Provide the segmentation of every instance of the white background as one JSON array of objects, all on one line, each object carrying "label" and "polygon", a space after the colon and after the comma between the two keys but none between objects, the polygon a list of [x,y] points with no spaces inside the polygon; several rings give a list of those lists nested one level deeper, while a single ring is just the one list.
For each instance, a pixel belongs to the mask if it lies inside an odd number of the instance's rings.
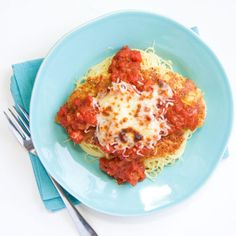
[{"label": "white background", "polygon": [[[41,0],[36,1],[24,0],[0,0],[0,235],[40,236],[45,235],[69,236],[78,235],[72,222],[65,209],[55,213],[48,212],[44,207],[39,196],[30,162],[25,151],[20,146],[9,131],[4,117],[1,111],[12,104],[9,88],[9,78],[11,74],[11,64],[35,58],[44,57],[52,45],[64,34],[84,22],[101,14],[120,9],[143,9],[163,14],[176,20],[188,27],[198,25],[201,36],[217,54],[225,68],[231,82],[234,95],[236,95],[236,36],[235,32],[236,14],[236,2],[232,0],[205,0],[192,1],[148,0]],[[150,216],[126,218],[108,216],[93,211],[82,205],[78,207],[91,225],[95,228],[100,236],[153,235],[160,235],[164,236],[175,235],[209,236],[210,235],[219,236],[223,235],[236,236],[236,150],[234,141],[236,137],[236,133],[234,130],[229,144],[230,152],[230,157],[222,161],[204,186],[189,199],[178,205],[161,211]]]}]

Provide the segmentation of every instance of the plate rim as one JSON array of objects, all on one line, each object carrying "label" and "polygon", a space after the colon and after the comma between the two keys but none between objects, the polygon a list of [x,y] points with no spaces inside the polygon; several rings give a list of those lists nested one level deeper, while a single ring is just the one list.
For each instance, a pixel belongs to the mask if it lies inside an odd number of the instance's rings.
[{"label": "plate rim", "polygon": [[[207,174],[195,187],[193,190],[170,202],[157,207],[151,210],[147,211],[144,210],[139,212],[131,213],[117,213],[101,209],[91,205],[81,199],[78,194],[71,189],[64,181],[59,180],[60,178],[56,174],[51,172],[46,164],[39,154],[39,158],[47,172],[54,177],[66,191],[76,198],[83,204],[92,209],[105,214],[116,216],[121,216],[125,217],[130,216],[138,216],[147,215],[154,212],[157,212],[170,206],[177,205],[192,196],[201,187],[202,187],[209,178],[213,173],[218,164],[222,157],[227,147],[228,142],[232,132],[234,112],[232,91],[228,77],[219,59],[211,48],[195,33],[190,29],[178,22],[173,19],[158,13],[153,12],[149,11],[133,10],[120,10],[118,11],[114,11],[94,18],[81,24],[68,32],[61,37],[56,42],[51,48],[46,55],[37,73],[33,87],[32,92],[30,103],[30,118],[34,116],[33,111],[32,105],[34,102],[36,95],[35,95],[42,72],[47,64],[50,56],[65,39],[75,32],[95,23],[101,21],[108,19],[113,16],[125,15],[130,14],[140,14],[163,19],[170,22],[178,27],[183,31],[190,33],[192,38],[193,37],[199,41],[199,42],[213,59],[216,63],[224,80],[224,83],[229,94],[228,93],[230,111],[231,111],[228,118],[227,131],[224,138],[224,142],[222,142],[222,149],[213,165],[211,170]],[[31,136],[37,152],[40,154],[40,148],[37,147],[37,142],[35,143],[34,133],[32,132]],[[32,130],[32,121],[30,124],[30,130]]]}]

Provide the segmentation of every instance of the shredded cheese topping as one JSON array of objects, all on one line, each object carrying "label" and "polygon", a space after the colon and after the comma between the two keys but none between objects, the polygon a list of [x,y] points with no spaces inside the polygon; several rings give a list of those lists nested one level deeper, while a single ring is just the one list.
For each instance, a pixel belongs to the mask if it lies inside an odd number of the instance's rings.
[{"label": "shredded cheese topping", "polygon": [[[140,92],[132,85],[122,81],[118,83],[112,83],[107,94],[101,98],[101,96],[97,101],[99,112],[97,115],[97,123],[96,136],[100,144],[101,145],[109,150],[109,146],[113,146],[117,150],[126,150],[126,148],[131,148],[135,146],[141,150],[144,146],[150,149],[154,149],[155,145],[162,136],[167,136],[169,127],[165,115],[166,107],[173,105],[171,100],[173,93],[170,87],[166,84],[163,86],[154,85],[150,91],[146,91]],[[164,109],[159,109],[157,104],[165,104]]]}]

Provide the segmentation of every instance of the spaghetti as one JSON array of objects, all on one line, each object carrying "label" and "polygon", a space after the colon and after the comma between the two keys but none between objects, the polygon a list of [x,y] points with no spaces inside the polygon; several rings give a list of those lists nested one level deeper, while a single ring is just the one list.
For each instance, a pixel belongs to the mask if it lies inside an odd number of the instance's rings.
[{"label": "spaghetti", "polygon": [[153,48],[149,48],[144,51],[136,49],[132,50],[125,46],[113,56],[106,59],[90,69],[83,79],[84,83],[78,83],[75,89],[66,102],[60,109],[55,120],[65,128],[71,140],[82,148],[88,154],[99,158],[100,168],[106,173],[116,179],[119,184],[127,182],[133,185],[147,177],[153,179],[162,171],[164,167],[173,164],[182,156],[188,139],[196,129],[203,125],[205,117],[205,103],[200,89],[190,80],[173,71],[172,63],[163,59],[156,54]]}]

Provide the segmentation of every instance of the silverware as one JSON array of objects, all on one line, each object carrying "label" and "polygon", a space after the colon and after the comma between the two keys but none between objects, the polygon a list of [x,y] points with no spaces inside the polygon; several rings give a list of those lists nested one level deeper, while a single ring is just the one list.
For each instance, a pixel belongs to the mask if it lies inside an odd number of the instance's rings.
[{"label": "silverware", "polygon": [[[17,105],[17,109],[14,105],[13,108],[15,109],[8,109],[9,113],[4,112],[5,115],[9,123],[11,129],[18,140],[21,144],[21,145],[25,147],[27,151],[37,156],[37,153],[34,147],[31,137],[29,126],[29,116],[27,112],[19,105]],[[97,236],[97,234],[94,230],[88,223],[75,207],[65,194],[64,190],[62,188],[58,182],[51,176],[48,174],[57,190],[65,205],[79,232],[80,236]]]}]

